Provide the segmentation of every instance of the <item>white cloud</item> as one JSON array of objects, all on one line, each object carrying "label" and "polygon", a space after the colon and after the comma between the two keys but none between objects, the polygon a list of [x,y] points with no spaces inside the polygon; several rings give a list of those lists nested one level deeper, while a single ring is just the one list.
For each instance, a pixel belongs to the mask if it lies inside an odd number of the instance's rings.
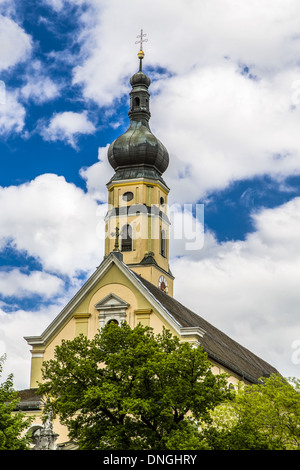
[{"label": "white cloud", "polygon": [[44,126],[41,130],[41,134],[45,140],[50,141],[55,141],[60,140],[66,142],[74,148],[76,148],[76,142],[79,135],[89,134],[93,134],[96,129],[93,123],[87,119],[87,112],[76,113],[78,112],[71,112],[69,111],[56,114],[52,117],[50,121],[48,126]]},{"label": "white cloud", "polygon": [[21,133],[24,127],[26,111],[22,104],[18,100],[18,95],[16,92],[12,92],[4,87],[4,91],[2,95],[3,99],[0,103],[0,135],[6,136],[14,132]]},{"label": "white cloud", "polygon": [[[170,165],[164,177],[171,189],[170,202],[186,203],[202,200],[210,191],[223,189],[234,181],[251,178],[268,174],[280,182],[290,175],[300,174],[300,136],[298,129],[300,114],[300,106],[296,98],[296,90],[293,84],[300,82],[300,75],[297,69],[279,73],[273,78],[254,80],[242,74],[240,68],[230,61],[224,60],[223,66],[195,68],[188,73],[156,81],[152,86],[151,118],[150,125],[154,133],[167,146],[170,156]],[[108,177],[109,169],[105,154],[100,162],[85,170],[84,174],[90,185],[101,192],[101,173]]]},{"label": "white cloud", "polygon": [[1,215],[0,238],[0,247],[10,243],[19,251],[24,251],[39,260],[45,270],[62,275],[75,276],[81,271],[86,272],[95,269],[102,259],[104,244],[103,239],[99,239],[99,233],[105,235],[98,228],[103,223],[99,216],[96,202],[88,195],[74,185],[66,182],[64,178],[53,174],[44,174],[29,183],[0,189],[0,211]]},{"label": "white cloud", "polygon": [[253,216],[257,230],[249,235],[245,241],[218,243],[210,234],[206,237],[202,253],[183,252],[181,258],[171,260],[171,268],[175,278],[175,297],[214,325],[263,358],[279,369],[283,375],[299,376],[298,366],[292,362],[292,343],[300,338],[299,314],[300,296],[299,283],[300,261],[300,198],[296,198],[276,209],[265,209]]},{"label": "white cloud", "polygon": [[16,268],[9,271],[0,271],[0,293],[4,297],[11,297],[22,298],[27,297],[33,294],[37,294],[47,299],[59,294],[63,287],[63,281],[56,276],[40,271],[32,271],[28,274],[23,273],[18,269]]},{"label": "white cloud", "polygon": [[201,69],[195,68],[193,72],[156,83],[154,89],[161,91],[152,101],[152,126],[169,150],[171,163],[165,177],[172,190],[171,196],[180,202],[195,201],[204,196],[207,192],[224,188],[234,181],[268,174],[278,179],[299,173],[300,163],[300,139],[298,129],[300,107],[292,107],[292,81],[300,76],[297,70],[279,74],[275,79],[263,79],[256,81],[242,75],[233,62],[224,61],[223,67]]},{"label": "white cloud", "polygon": [[31,311],[17,310],[11,313],[7,313],[0,308],[0,355],[6,354],[7,359],[4,365],[3,378],[12,373],[14,377],[13,384],[15,390],[28,389],[30,381],[30,370],[31,356],[30,349],[23,336],[40,335],[43,330],[47,327],[59,312],[63,305],[57,304],[47,308],[45,307],[40,311]]},{"label": "white cloud", "polygon": [[99,162],[96,163],[89,167],[82,168],[79,173],[86,182],[87,189],[89,194],[94,198],[102,203],[106,203],[108,196],[107,192],[106,185],[109,181],[113,175],[113,170],[108,161],[107,156],[107,152],[109,145],[105,147],[100,147],[98,150],[98,156]]},{"label": "white cloud", "polygon": [[[298,0],[289,0],[283,7],[282,0],[272,0],[244,2],[212,0],[200,2],[181,0],[163,3],[157,0],[145,4],[141,9],[139,0],[130,0],[130,15],[128,15],[128,4],[120,0],[89,0],[86,4],[90,9],[79,10],[81,25],[79,40],[82,46],[79,64],[74,69],[74,83],[82,85],[85,97],[96,101],[101,105],[108,105],[121,96],[128,88],[128,76],[134,72],[138,65],[136,55],[138,46],[134,44],[139,27],[143,27],[148,36],[149,40],[145,47],[146,52],[145,65],[165,67],[173,73],[180,75],[191,72],[194,67],[215,67],[220,65],[225,57],[229,57],[236,64],[243,63],[249,66],[259,75],[273,73],[287,67],[297,66],[299,43],[297,18],[300,12]],[[62,10],[75,2],[59,0],[48,0],[56,10]],[[80,6],[83,2],[78,0],[74,3]]]},{"label": "white cloud", "polygon": [[86,2],[86,0],[43,0],[44,3],[52,8],[57,12],[61,12],[64,8],[70,4],[71,5],[79,5],[79,6],[90,2]]},{"label": "white cloud", "polygon": [[51,7],[52,8],[56,11],[60,11],[63,8],[64,4],[64,0],[44,0],[44,3]]},{"label": "white cloud", "polygon": [[22,101],[30,98],[36,102],[42,103],[57,96],[58,92],[58,86],[42,71],[42,67],[39,61],[32,60],[33,42],[32,37],[23,30],[13,19],[17,16],[14,2],[9,2],[3,1],[0,5],[1,10],[6,16],[0,14],[0,41],[1,45],[0,56],[0,71],[5,71],[12,68],[20,63],[24,63],[24,68],[28,72],[23,72],[21,78],[26,78],[27,82],[23,87],[14,89],[8,84],[1,80],[0,85],[0,134],[6,137],[15,132],[20,133],[24,130],[26,111]]},{"label": "white cloud", "polygon": [[0,71],[12,67],[18,63],[24,61],[28,58],[30,53],[32,49],[32,41],[30,36],[16,23],[11,19],[5,16],[0,15],[0,41],[1,45],[0,54]]},{"label": "white cloud", "polygon": [[45,73],[43,65],[40,61],[35,60],[30,63],[30,66],[28,68],[25,85],[23,85],[20,91],[21,96],[27,100],[29,99],[33,100],[37,104],[43,103],[53,99],[59,96],[61,85],[55,82],[48,76]]}]

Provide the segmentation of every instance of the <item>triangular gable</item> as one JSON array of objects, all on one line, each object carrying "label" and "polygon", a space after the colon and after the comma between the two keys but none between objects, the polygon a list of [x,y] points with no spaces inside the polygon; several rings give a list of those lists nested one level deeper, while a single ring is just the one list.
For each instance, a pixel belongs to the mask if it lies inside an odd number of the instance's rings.
[{"label": "triangular gable", "polygon": [[[161,316],[170,327],[181,337],[186,337],[186,339],[198,337],[200,339],[206,333],[201,327],[183,327],[161,303],[156,298],[146,286],[139,280],[139,276],[127,267],[125,263],[112,253],[106,257],[100,265],[92,275],[75,295],[40,336],[28,336],[24,338],[30,346],[45,346],[71,317],[76,309],[80,304],[106,274],[113,265],[119,269],[133,285],[145,298],[149,303]],[[122,303],[125,308],[126,301],[119,298],[120,306]],[[116,302],[117,296],[113,296],[110,300]],[[104,299],[96,305],[101,305]],[[106,301],[109,301],[107,297]]]}]

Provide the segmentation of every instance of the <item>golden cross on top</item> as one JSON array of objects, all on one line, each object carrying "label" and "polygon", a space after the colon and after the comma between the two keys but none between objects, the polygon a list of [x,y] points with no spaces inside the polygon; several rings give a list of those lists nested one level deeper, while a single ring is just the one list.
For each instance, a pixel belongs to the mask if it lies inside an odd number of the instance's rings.
[{"label": "golden cross on top", "polygon": [[144,39],[147,34],[145,33],[143,33],[143,29],[141,29],[141,34],[136,37],[141,39],[140,40],[135,42],[136,44],[140,43],[140,49],[138,53],[138,56],[140,60],[140,70],[142,70],[142,60],[144,57],[143,47],[143,43],[148,41],[148,39]]},{"label": "golden cross on top", "polygon": [[136,44],[140,43],[140,52],[143,51],[143,42],[147,42],[149,40],[147,39],[143,39],[143,38],[148,35],[147,34],[143,34],[143,29],[141,29],[141,34],[136,37],[141,39],[138,41],[136,41]]}]

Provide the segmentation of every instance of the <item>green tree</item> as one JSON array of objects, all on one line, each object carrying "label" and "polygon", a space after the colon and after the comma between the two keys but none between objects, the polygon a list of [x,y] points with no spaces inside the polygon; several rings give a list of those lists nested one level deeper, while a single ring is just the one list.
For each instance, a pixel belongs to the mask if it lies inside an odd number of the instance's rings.
[{"label": "green tree", "polygon": [[213,413],[215,425],[207,430],[207,439],[211,448],[223,450],[298,450],[300,446],[300,383],[298,379],[285,379],[277,373],[267,378],[262,378],[257,385],[241,386],[237,392],[234,400],[215,409]]},{"label": "green tree", "polygon": [[[17,396],[17,392],[13,388],[13,376],[11,373],[6,380],[0,385],[0,450],[26,450],[29,444],[25,436],[22,435],[23,431],[30,425],[31,421],[30,419],[25,417],[23,413],[15,411],[20,400]],[[2,356],[0,359],[0,377],[2,377],[3,367],[6,357]]]},{"label": "green tree", "polygon": [[82,335],[71,341],[63,341],[61,345],[56,347],[54,359],[44,363],[43,372],[43,382],[39,388],[39,393],[51,398],[52,409],[58,414],[62,423],[68,427],[70,438],[78,443],[80,449],[150,450],[177,449],[198,449],[207,448],[207,444],[202,438],[197,422],[210,423],[210,411],[217,405],[230,396],[225,375],[214,375],[211,371],[211,365],[202,349],[180,341],[167,330],[156,336],[150,328],[139,325],[133,329],[124,323],[120,326],[108,324],[94,339],[90,340]]}]

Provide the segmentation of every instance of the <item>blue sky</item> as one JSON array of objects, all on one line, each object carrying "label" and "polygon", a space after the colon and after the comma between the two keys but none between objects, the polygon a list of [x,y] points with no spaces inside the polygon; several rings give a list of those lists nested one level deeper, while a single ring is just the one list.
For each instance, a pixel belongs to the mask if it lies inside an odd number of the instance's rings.
[{"label": "blue sky", "polygon": [[276,367],[285,375],[299,376],[297,345],[300,338],[299,312],[300,298],[300,150],[299,125],[300,115],[299,6],[296,0],[208,1],[180,0],[150,3],[142,6],[137,0],[44,0],[40,1],[0,0],[0,79],[5,88],[5,100],[0,103],[0,215],[0,347],[7,355],[7,370],[14,372],[16,388],[25,388],[29,385],[30,353],[22,336],[40,334],[103,259],[103,221],[106,199],[106,185],[112,173],[106,158],[107,146],[128,127],[129,78],[138,68],[136,37],[142,27],[146,33],[144,69],[151,79],[151,129],[169,150],[170,164],[164,176],[170,190],[170,204],[204,204],[204,246],[196,251],[187,250],[185,240],[172,240],[171,268],[175,278],[175,297]]}]

